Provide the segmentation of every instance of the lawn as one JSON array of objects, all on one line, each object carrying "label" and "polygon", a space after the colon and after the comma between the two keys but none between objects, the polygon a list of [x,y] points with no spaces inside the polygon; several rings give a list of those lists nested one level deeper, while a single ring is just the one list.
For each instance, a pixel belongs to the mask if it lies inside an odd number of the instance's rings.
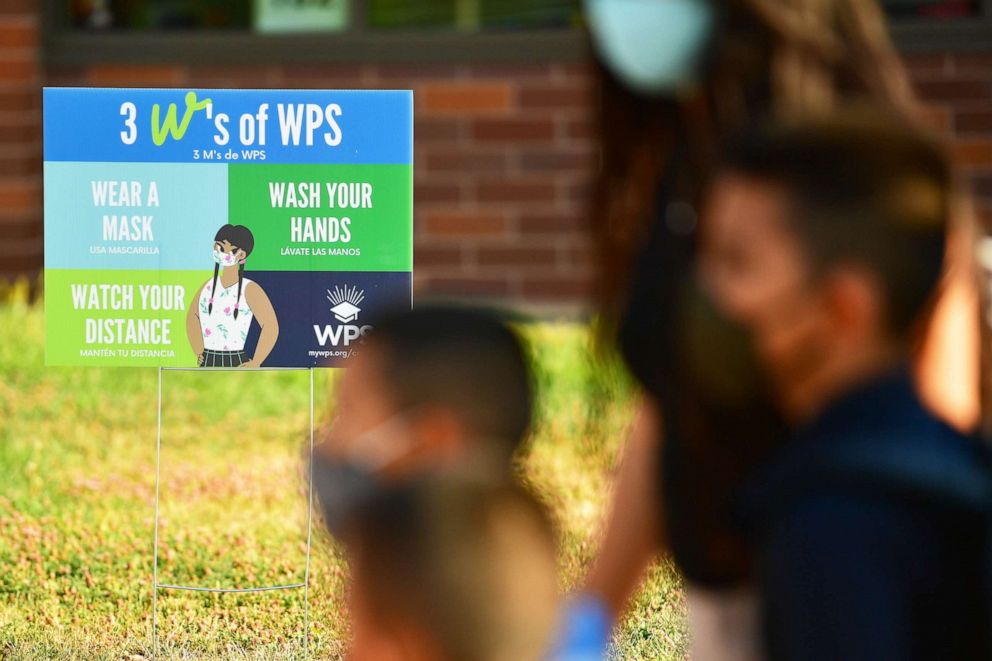
[{"label": "lawn", "polygon": [[[40,307],[13,302],[0,305],[0,630],[0,659],[139,659],[151,657],[157,370],[152,369],[43,367],[43,315]],[[309,389],[307,372],[202,373],[164,372],[159,569],[159,583],[223,587],[293,584],[304,579],[306,538],[306,492],[301,460],[307,437]],[[561,584],[566,591],[580,580],[594,555],[620,442],[631,411],[631,388],[613,363],[591,357],[587,327],[562,323],[525,326],[535,359],[540,398],[538,430],[520,463],[521,476],[549,507],[559,525]],[[303,659],[303,595],[300,589],[244,595],[160,591],[157,604],[161,659]],[[613,641],[616,659],[685,658],[687,645],[685,612],[680,582],[667,563],[655,565]],[[341,606],[348,574],[339,548],[315,525],[310,568],[310,651],[313,658],[336,659],[347,649],[348,623]],[[315,371],[315,414],[319,423],[332,412],[334,371]]]}]

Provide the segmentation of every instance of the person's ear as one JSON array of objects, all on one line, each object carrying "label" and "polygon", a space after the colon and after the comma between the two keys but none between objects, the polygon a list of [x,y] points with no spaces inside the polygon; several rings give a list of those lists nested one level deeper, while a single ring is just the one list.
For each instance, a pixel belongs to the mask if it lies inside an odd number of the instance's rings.
[{"label": "person's ear", "polygon": [[884,317],[883,298],[878,279],[863,269],[852,267],[843,267],[828,276],[825,283],[825,301],[833,335],[846,346],[861,346],[882,334]]},{"label": "person's ear", "polygon": [[235,261],[239,262],[242,260],[246,259],[247,255],[243,249],[238,249],[235,254]]}]

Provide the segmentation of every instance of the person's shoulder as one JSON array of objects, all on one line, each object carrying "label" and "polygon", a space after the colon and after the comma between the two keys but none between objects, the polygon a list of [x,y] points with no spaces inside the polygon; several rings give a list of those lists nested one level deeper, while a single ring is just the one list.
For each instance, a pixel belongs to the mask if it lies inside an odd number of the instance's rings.
[{"label": "person's shoulder", "polygon": [[818,538],[848,537],[860,533],[882,534],[895,522],[905,523],[909,511],[905,502],[878,493],[857,489],[816,489],[796,498],[790,505],[783,507],[774,519],[773,527],[806,540],[814,540]]}]

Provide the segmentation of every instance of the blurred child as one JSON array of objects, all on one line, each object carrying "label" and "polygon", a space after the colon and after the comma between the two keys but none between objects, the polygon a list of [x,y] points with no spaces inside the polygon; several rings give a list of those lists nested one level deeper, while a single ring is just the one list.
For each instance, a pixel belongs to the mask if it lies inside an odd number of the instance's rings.
[{"label": "blurred child", "polygon": [[377,320],[361,352],[344,372],[337,387],[335,416],[317,449],[315,479],[328,526],[338,535],[352,508],[377,488],[429,470],[454,467],[509,481],[514,454],[529,432],[532,410],[532,393],[529,366],[524,347],[515,333],[494,316],[481,311],[449,306],[432,305],[393,313]]},{"label": "blurred child", "polygon": [[359,507],[344,538],[353,567],[353,583],[349,595],[353,637],[350,658],[359,661],[536,661],[546,651],[556,617],[558,596],[555,547],[551,528],[545,513],[532,498],[510,483],[457,477],[450,473],[422,476],[395,487],[383,489]]}]

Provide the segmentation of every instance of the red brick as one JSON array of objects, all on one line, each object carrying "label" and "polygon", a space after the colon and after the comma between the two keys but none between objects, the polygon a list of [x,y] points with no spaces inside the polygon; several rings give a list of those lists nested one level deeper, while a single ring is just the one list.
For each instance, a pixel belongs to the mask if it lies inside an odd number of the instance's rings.
[{"label": "red brick", "polygon": [[979,167],[992,166],[992,139],[959,139],[951,142],[951,151],[955,161],[959,166],[974,167]]},{"label": "red brick", "polygon": [[472,79],[479,80],[491,79],[512,81],[517,83],[528,81],[545,81],[550,80],[552,73],[552,65],[544,64],[517,64],[495,63],[480,63],[471,65],[469,72]]},{"label": "red brick", "polygon": [[557,63],[552,66],[551,74],[554,80],[589,80],[594,78],[595,72],[592,58],[578,62],[568,63]]},{"label": "red brick", "polygon": [[326,87],[344,88],[361,86],[366,82],[371,82],[373,72],[371,67],[358,65],[328,64],[315,65],[293,64],[279,67],[279,74],[282,79],[294,86],[298,83],[312,83]]},{"label": "red brick", "polygon": [[40,175],[42,171],[42,156],[39,149],[37,155],[25,156],[7,156],[0,153],[0,177],[20,177],[30,175]]},{"label": "red brick", "polygon": [[584,208],[591,202],[595,184],[589,178],[581,177],[577,177],[566,180],[560,187],[561,199],[567,203],[576,203]]},{"label": "red brick", "polygon": [[9,125],[0,125],[0,149],[9,145],[23,145],[27,143],[34,143],[39,141],[41,137],[41,126],[36,122],[32,124],[23,126]]},{"label": "red brick", "polygon": [[30,16],[37,15],[40,11],[41,2],[38,0],[3,0],[0,4],[0,15],[11,15]]},{"label": "red brick", "polygon": [[475,121],[472,127],[472,137],[482,142],[509,142],[550,141],[554,136],[554,128],[550,119],[481,119]]},{"label": "red brick", "polygon": [[76,86],[84,84],[87,78],[86,68],[82,67],[59,65],[61,66],[50,66],[46,67],[45,76],[45,84],[51,86]]},{"label": "red brick", "polygon": [[461,200],[462,195],[461,188],[458,184],[445,181],[416,180],[414,184],[414,196],[415,204],[439,202],[455,202]]},{"label": "red brick", "polygon": [[449,266],[456,266],[461,265],[464,261],[463,251],[459,246],[441,245],[434,243],[429,243],[419,242],[415,245],[414,252],[414,269],[424,267]]},{"label": "red brick", "polygon": [[4,257],[5,262],[7,256],[16,256],[20,255],[37,256],[43,254],[43,239],[40,235],[32,237],[6,240],[0,241],[0,257]]},{"label": "red brick", "polygon": [[488,296],[505,297],[511,294],[511,286],[509,280],[505,278],[452,276],[430,276],[424,281],[424,285],[432,294],[439,295],[464,296]]},{"label": "red brick", "polygon": [[943,101],[947,102],[985,100],[992,98],[992,85],[988,78],[978,77],[970,78],[945,78],[937,80],[920,81],[915,84],[915,88],[919,96],[926,101]]},{"label": "red brick", "polygon": [[579,244],[560,248],[560,263],[572,270],[576,270],[586,272],[591,272],[595,265],[595,254],[592,246],[586,240]]},{"label": "red brick", "polygon": [[942,134],[950,133],[952,126],[952,114],[949,106],[932,105],[921,107],[920,116],[920,121],[926,126],[932,130]]},{"label": "red brick", "polygon": [[955,53],[951,56],[955,73],[966,73],[970,74],[979,73],[987,75],[992,72],[992,53],[984,52],[962,52]]},{"label": "red brick", "polygon": [[[970,186],[972,194],[980,198],[992,200],[992,173],[985,172],[973,174],[969,179]],[[987,230],[992,230],[990,226]]]},{"label": "red brick", "polygon": [[426,150],[425,156],[419,160],[418,167],[433,172],[481,173],[496,174],[506,172],[508,163],[508,158],[505,152],[473,148],[446,148],[436,147]]},{"label": "red brick", "polygon": [[36,178],[18,180],[0,180],[0,214],[7,215],[14,215],[32,211],[38,208],[41,202],[41,191]]},{"label": "red brick", "polygon": [[0,274],[7,278],[14,278],[26,276],[30,279],[34,279],[43,265],[43,254],[40,245],[37,250],[29,253],[22,253],[4,254],[0,263]]},{"label": "red brick", "polygon": [[450,118],[422,118],[416,117],[414,125],[414,137],[415,143],[422,143],[423,141],[438,142],[459,140],[465,133],[465,120]]},{"label": "red brick", "polygon": [[595,137],[596,133],[595,124],[591,116],[585,116],[562,121],[562,129],[564,137],[569,139],[586,140],[590,140]]},{"label": "red brick", "polygon": [[904,54],[902,60],[910,74],[914,76],[922,74],[929,77],[933,74],[946,74],[950,68],[951,62],[950,58],[945,54],[928,53]]},{"label": "red brick", "polygon": [[0,223],[0,241],[32,239],[37,239],[43,237],[43,224],[36,219],[32,219],[19,222],[6,222]]},{"label": "red brick", "polygon": [[591,92],[587,87],[580,85],[570,85],[568,86],[530,86],[524,87],[519,91],[518,96],[521,108],[526,109],[571,109],[578,108],[584,111],[588,109],[593,99]]},{"label": "red brick", "polygon": [[954,126],[956,131],[961,132],[992,132],[992,109],[981,109],[977,110],[958,110],[955,114]]},{"label": "red brick", "polygon": [[35,58],[19,54],[15,56],[6,56],[0,57],[0,83],[6,84],[15,83],[33,83],[39,78],[40,70],[37,60]]},{"label": "red brick", "polygon": [[555,190],[553,183],[546,181],[523,179],[492,180],[479,182],[476,189],[478,200],[482,202],[550,202],[554,200]]},{"label": "red brick", "polygon": [[28,49],[36,49],[39,43],[38,24],[36,20],[30,19],[5,18],[0,20],[0,48],[9,49],[23,48]]},{"label": "red brick", "polygon": [[544,269],[554,265],[556,258],[556,250],[552,247],[533,247],[517,245],[511,245],[502,247],[479,247],[477,254],[479,266],[500,267],[511,267],[518,269],[539,268]]},{"label": "red brick", "polygon": [[181,67],[168,65],[137,65],[115,64],[100,64],[90,68],[87,73],[88,82],[95,85],[142,87],[155,86],[176,86],[181,84],[184,78],[184,72]]},{"label": "red brick", "polygon": [[0,112],[22,111],[29,110],[37,112],[40,108],[39,98],[41,97],[35,92],[28,89],[21,90],[0,90]]},{"label": "red brick", "polygon": [[498,235],[504,233],[507,225],[506,220],[501,214],[492,213],[462,211],[435,211],[426,212],[422,225],[429,234],[449,236],[467,236]]},{"label": "red brick", "polygon": [[467,81],[454,83],[433,83],[425,84],[416,96],[420,109],[427,114],[456,114],[461,115],[495,113],[504,113],[512,107],[510,86],[503,82],[483,83]]},{"label": "red brick", "polygon": [[425,64],[421,65],[385,65],[374,68],[374,77],[380,88],[402,89],[411,87],[416,81],[439,80],[450,80],[456,78],[459,72],[459,65],[449,64]]},{"label": "red brick", "polygon": [[218,88],[244,88],[267,87],[273,77],[283,81],[281,69],[276,68],[277,75],[273,76],[274,70],[270,68],[262,68],[238,66],[206,65],[208,66],[195,66],[182,71],[185,83],[191,87]]},{"label": "red brick", "polygon": [[526,149],[520,155],[519,160],[521,171],[591,171],[595,164],[595,159],[592,151],[583,149]]},{"label": "red brick", "polygon": [[520,228],[522,233],[529,234],[556,234],[567,232],[585,230],[586,220],[584,214],[580,212],[574,213],[567,213],[555,211],[544,213],[523,213],[520,218]]},{"label": "red brick", "polygon": [[0,111],[0,126],[26,127],[40,125],[42,118],[41,113],[33,109],[22,109],[20,110]]},{"label": "red brick", "polygon": [[592,292],[592,284],[591,279],[572,276],[553,276],[549,275],[544,277],[532,276],[524,278],[521,285],[521,293],[525,298],[544,299],[589,299]]}]

